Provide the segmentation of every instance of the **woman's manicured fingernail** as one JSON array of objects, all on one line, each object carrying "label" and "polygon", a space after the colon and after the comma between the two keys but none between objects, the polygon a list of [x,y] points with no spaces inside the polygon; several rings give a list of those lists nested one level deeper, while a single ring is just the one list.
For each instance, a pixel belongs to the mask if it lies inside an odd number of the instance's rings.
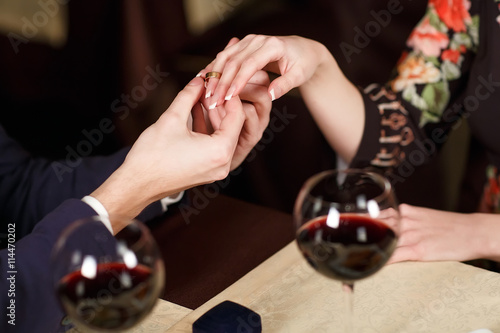
[{"label": "woman's manicured fingernail", "polygon": [[270,94],[273,102],[276,98],[275,95],[275,94],[274,88],[270,90]]},{"label": "woman's manicured fingernail", "polygon": [[231,100],[232,97],[236,89],[236,87],[232,86],[231,86],[227,93],[226,97],[225,95],[225,100],[227,101]]},{"label": "woman's manicured fingernail", "polygon": [[215,109],[215,108],[217,104],[217,102],[215,102],[209,106],[209,110],[211,110]]},{"label": "woman's manicured fingernail", "polygon": [[211,95],[211,94],[210,90],[207,89],[205,97],[207,100]]}]

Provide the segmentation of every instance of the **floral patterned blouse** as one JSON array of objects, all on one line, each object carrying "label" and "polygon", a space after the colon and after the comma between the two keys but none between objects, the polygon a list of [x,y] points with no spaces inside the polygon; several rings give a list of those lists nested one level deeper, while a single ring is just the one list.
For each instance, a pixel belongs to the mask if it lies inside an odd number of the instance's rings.
[{"label": "floral patterned blouse", "polygon": [[402,182],[414,169],[431,158],[446,140],[449,130],[458,127],[466,118],[473,134],[487,151],[491,164],[488,170],[489,183],[485,189],[490,211],[499,211],[500,183],[496,170],[500,168],[500,0],[429,0],[426,13],[408,37],[407,46],[396,66],[393,79],[385,85],[371,84],[363,92],[366,114],[366,124],[361,145],[353,161],[354,166],[372,166],[390,169],[389,176],[394,183]]}]

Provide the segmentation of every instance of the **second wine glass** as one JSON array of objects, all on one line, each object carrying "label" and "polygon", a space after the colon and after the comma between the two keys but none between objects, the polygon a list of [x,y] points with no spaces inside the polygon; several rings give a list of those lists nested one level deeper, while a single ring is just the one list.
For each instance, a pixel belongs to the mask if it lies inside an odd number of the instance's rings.
[{"label": "second wine glass", "polygon": [[387,178],[379,174],[364,170],[349,169],[345,170],[328,170],[313,176],[306,181],[299,193],[294,208],[294,221],[296,229],[296,239],[300,250],[310,265],[320,273],[330,278],[341,281],[346,296],[347,318],[345,332],[352,333],[352,319],[354,282],[373,274],[383,267],[395,250],[398,236],[400,219],[397,202],[391,185]]},{"label": "second wine glass", "polygon": [[163,291],[165,275],[163,262],[155,241],[148,228],[142,223],[136,220],[129,220],[118,217],[110,217],[116,223],[125,227],[115,235],[110,233],[99,216],[77,220],[64,230],[54,248],[52,256],[52,267],[56,292],[63,308],[79,332],[124,332],[134,327],[149,314]]}]

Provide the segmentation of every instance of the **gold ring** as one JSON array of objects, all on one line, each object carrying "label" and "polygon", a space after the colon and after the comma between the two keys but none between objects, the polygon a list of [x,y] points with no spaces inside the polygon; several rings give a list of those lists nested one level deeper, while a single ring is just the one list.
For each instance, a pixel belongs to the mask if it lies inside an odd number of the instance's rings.
[{"label": "gold ring", "polygon": [[206,73],[205,77],[207,80],[211,78],[215,78],[219,79],[220,78],[222,74],[219,72],[218,72],[213,71]]}]

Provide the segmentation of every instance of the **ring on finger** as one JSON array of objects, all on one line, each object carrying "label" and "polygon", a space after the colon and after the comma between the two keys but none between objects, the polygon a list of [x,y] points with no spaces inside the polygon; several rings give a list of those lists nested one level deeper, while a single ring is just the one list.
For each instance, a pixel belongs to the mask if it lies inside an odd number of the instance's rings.
[{"label": "ring on finger", "polygon": [[207,80],[211,78],[215,78],[219,79],[221,77],[222,73],[214,71],[213,71],[206,73],[205,78]]}]

